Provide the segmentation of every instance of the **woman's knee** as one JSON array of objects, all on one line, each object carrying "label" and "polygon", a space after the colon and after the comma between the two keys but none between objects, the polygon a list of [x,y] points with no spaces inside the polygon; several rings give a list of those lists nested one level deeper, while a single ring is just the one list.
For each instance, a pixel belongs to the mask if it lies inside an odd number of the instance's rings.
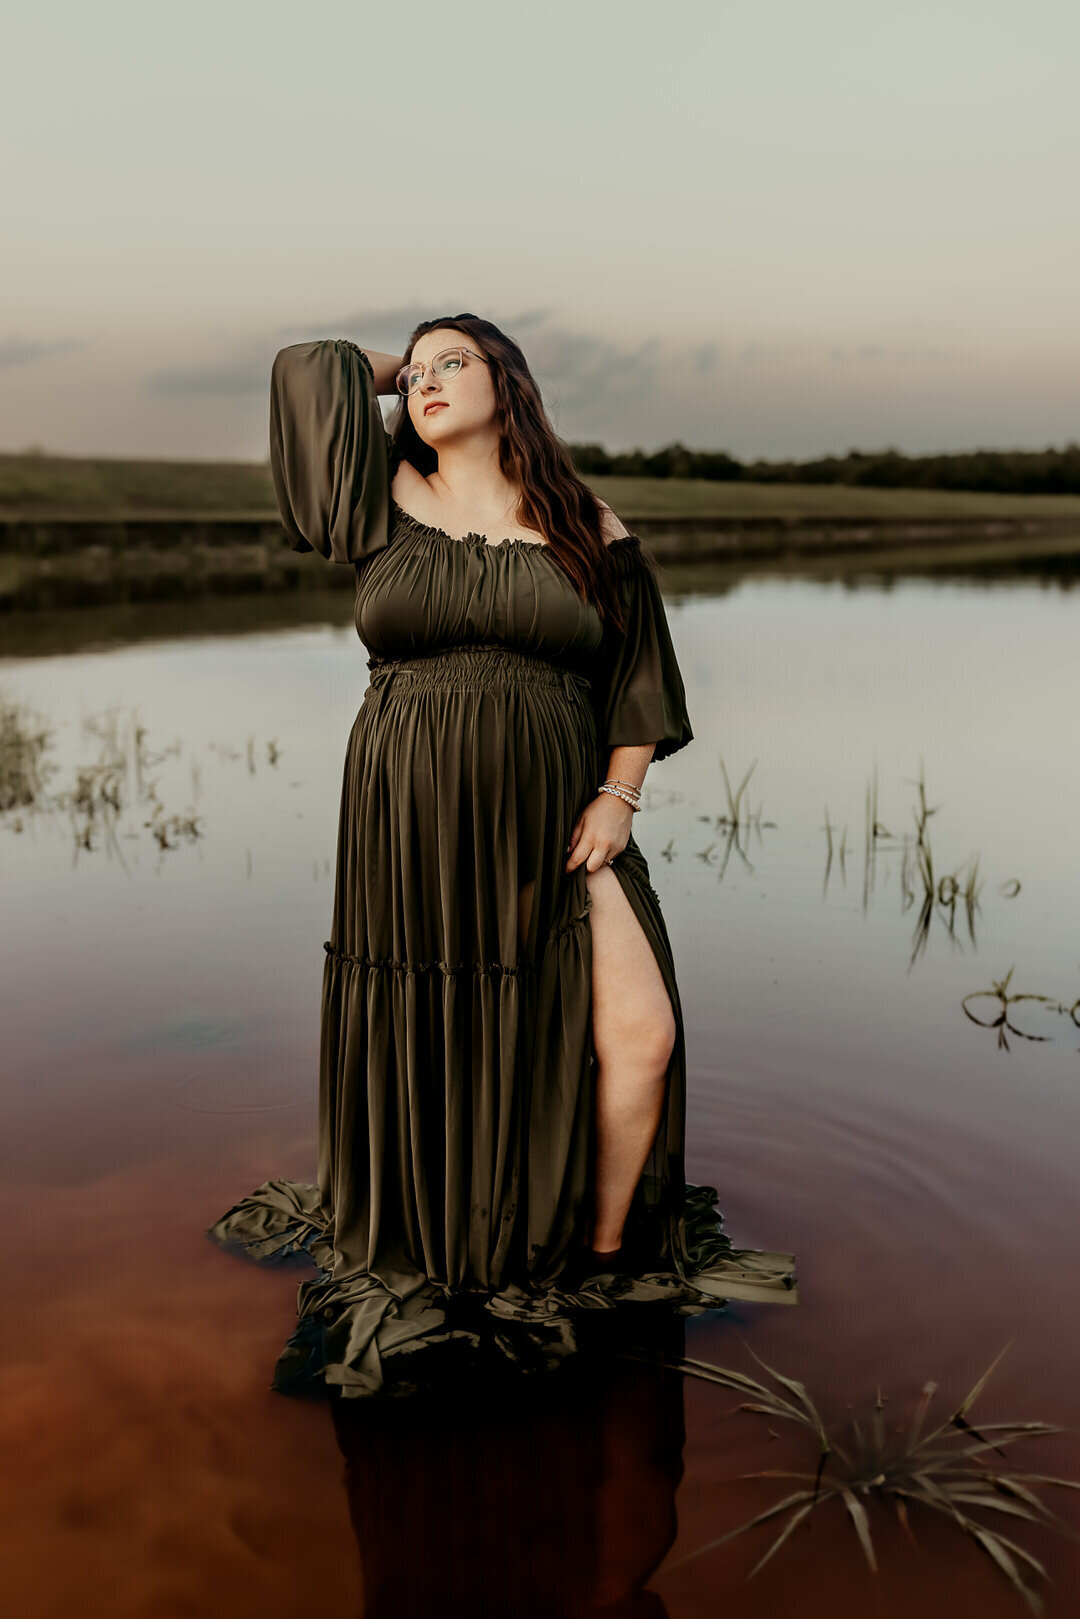
[{"label": "woman's knee", "polygon": [[590,890],[594,893],[592,924],[594,944],[594,1029],[600,1043],[617,1048],[620,1059],[637,1069],[667,1069],[678,1036],[673,1006],[654,951],[613,870],[588,874]]},{"label": "woman's knee", "polygon": [[664,1005],[645,1019],[637,1037],[638,1048],[649,1065],[659,1071],[666,1071],[674,1051],[677,1033],[675,1022],[669,1000],[665,997]]},{"label": "woman's knee", "polygon": [[609,1005],[603,1018],[594,1017],[594,1041],[600,1061],[613,1063],[628,1072],[656,1077],[662,1076],[668,1068],[676,1041],[676,1028],[669,1002],[651,1007],[643,1006],[640,1000],[631,999],[618,1006]]}]

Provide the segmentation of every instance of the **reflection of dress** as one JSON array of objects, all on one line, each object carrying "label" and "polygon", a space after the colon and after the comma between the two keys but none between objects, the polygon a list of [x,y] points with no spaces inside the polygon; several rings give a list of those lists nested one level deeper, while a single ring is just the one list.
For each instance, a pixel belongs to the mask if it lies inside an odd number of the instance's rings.
[{"label": "reflection of dress", "polygon": [[693,739],[654,566],[635,535],[611,543],[629,621],[625,635],[612,634],[540,542],[456,539],[407,515],[389,496],[395,453],[383,426],[369,360],[354,343],[332,340],[294,345],[277,354],[271,382],[271,469],[289,544],[356,567],[356,630],[370,653],[370,680],[349,738],[345,761],[331,936],[325,946],[321,1031],[318,1186],[270,1180],[211,1228],[216,1241],[268,1262],[303,1249],[320,1269],[299,1291],[300,1325],[278,1363],[275,1387],[293,1388],[320,1380],[347,1395],[406,1390],[426,1380],[417,1352],[494,1340],[510,1358],[550,1363],[574,1348],[574,1309],[627,1299],[670,1299],[689,1313],[729,1297],[795,1303],[793,1255],[732,1249],[715,1208],[716,1191],[684,1184],[685,1057],[682,1017],[668,935],[645,860],[632,837],[612,866],[658,961],[677,1021],[665,1111],[626,1226],[655,1253],[655,1271],[563,1294],[557,1278],[589,1215],[595,1059],[591,1041],[591,938],[585,865],[564,871],[572,826],[597,789],[612,745],[656,742],[660,761]]},{"label": "reflection of dress", "polygon": [[[643,1335],[626,1346],[623,1319],[599,1312],[588,1318],[580,1352],[564,1365],[558,1378],[454,1383],[454,1400],[336,1400],[333,1411],[351,1518],[360,1553],[365,1619],[651,1619],[669,1619],[662,1597],[648,1586],[676,1542],[676,1493],[683,1477],[686,1428],[683,1373],[655,1361],[677,1362],[685,1353],[686,1322],[664,1311],[655,1319],[639,1311],[633,1321]],[[617,1323],[619,1348],[633,1347],[634,1359],[608,1353],[604,1343]]]}]

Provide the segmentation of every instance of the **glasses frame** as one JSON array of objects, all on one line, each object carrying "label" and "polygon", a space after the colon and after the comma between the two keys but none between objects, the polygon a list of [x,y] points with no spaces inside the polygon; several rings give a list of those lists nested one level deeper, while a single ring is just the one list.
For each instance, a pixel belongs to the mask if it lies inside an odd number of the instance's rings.
[{"label": "glasses frame", "polygon": [[[398,392],[407,398],[422,387],[428,370],[432,369],[433,375],[436,362],[451,354],[457,354],[478,359],[483,363],[488,363],[485,357],[463,346],[452,346],[440,351],[433,357],[431,362],[419,368],[419,378],[415,387],[409,386],[409,381],[415,373],[413,365],[420,366],[417,361],[401,368],[394,378]],[[402,379],[405,379],[406,386],[402,387]]]}]

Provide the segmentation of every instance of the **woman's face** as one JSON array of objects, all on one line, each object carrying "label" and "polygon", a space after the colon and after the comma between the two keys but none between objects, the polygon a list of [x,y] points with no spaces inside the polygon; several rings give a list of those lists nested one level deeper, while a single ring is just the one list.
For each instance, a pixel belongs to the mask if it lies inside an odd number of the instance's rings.
[{"label": "woman's face", "polygon": [[[422,335],[413,348],[410,364],[427,366],[421,385],[407,397],[410,418],[421,440],[436,450],[442,445],[492,427],[497,419],[498,407],[490,365],[473,356],[484,353],[481,346],[469,336],[453,328],[434,329]],[[454,374],[438,377],[430,368],[430,361],[444,349],[461,347],[470,350],[460,370]]]}]

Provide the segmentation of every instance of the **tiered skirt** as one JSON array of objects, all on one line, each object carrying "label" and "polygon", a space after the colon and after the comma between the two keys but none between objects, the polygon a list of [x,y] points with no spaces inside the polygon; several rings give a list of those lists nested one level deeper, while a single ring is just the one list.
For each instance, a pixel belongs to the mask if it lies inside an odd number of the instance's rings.
[{"label": "tiered skirt", "polygon": [[358,1396],[410,1392],[481,1356],[525,1369],[555,1366],[575,1350],[580,1311],[662,1302],[684,1314],[717,1307],[730,1298],[795,1304],[794,1255],[735,1249],[723,1229],[714,1187],[688,1186],[684,1178],[686,1071],[683,1019],[669,937],[645,859],[632,836],[611,866],[654,954],[673,1005],[677,1034],[667,1074],[663,1117],[633,1201],[626,1232],[649,1258],[639,1274],[600,1277],[563,1292],[559,1276],[588,1224],[595,1127],[590,900],[584,864],[565,872],[571,830],[602,778],[596,716],[585,676],[543,658],[493,642],[368,663],[372,675],[348,742],[340,808],[333,914],[323,965],[317,1183],[269,1180],[210,1228],[215,1241],[266,1264],[304,1255],[317,1270],[299,1286],[299,1326],[278,1361],[273,1386]]}]

